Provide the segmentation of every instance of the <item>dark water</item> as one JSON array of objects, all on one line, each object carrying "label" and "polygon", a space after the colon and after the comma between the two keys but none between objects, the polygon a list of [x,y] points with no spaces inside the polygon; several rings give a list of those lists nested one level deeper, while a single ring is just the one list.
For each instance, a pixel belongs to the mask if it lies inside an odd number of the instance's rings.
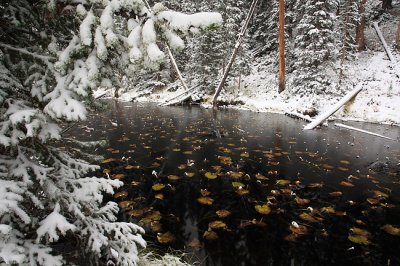
[{"label": "dark water", "polygon": [[[126,185],[115,195],[122,208],[120,219],[141,224],[147,231],[146,237],[150,247],[162,252],[171,247],[189,253],[188,258],[203,265],[400,265],[400,236],[396,236],[400,231],[388,232],[389,225],[400,228],[400,143],[334,127],[302,132],[303,121],[275,114],[261,114],[231,110],[213,111],[194,107],[159,107],[149,104],[111,103],[111,109],[105,113],[91,116],[86,124],[93,132],[79,124],[70,133],[80,140],[109,139],[109,146],[96,152],[114,160],[104,161],[99,176],[106,172],[114,178],[120,178]],[[347,124],[398,139],[400,131],[398,127],[349,122]],[[219,217],[219,210],[227,210],[231,214],[225,217]],[[368,168],[376,160],[383,162],[373,165],[374,171]],[[112,126],[110,119],[118,124]]]}]

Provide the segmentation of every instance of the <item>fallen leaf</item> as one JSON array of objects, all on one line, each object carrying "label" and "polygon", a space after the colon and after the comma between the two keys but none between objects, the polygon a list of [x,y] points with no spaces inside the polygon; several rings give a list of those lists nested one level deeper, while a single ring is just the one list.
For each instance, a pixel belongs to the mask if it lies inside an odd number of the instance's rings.
[{"label": "fallen leaf", "polygon": [[374,191],[373,191],[375,196],[373,197],[378,198],[388,198],[389,196],[389,195],[380,191],[376,190]]},{"label": "fallen leaf", "polygon": [[198,202],[205,205],[212,205],[214,200],[212,198],[208,197],[201,197],[197,199]]},{"label": "fallen leaf", "polygon": [[299,225],[295,226],[294,225],[290,225],[289,228],[290,231],[294,234],[300,235],[304,235],[308,233],[308,231],[307,227],[303,225]]},{"label": "fallen leaf", "polygon": [[246,189],[240,188],[239,186],[239,189],[235,192],[240,196],[244,196],[248,194],[249,194],[250,191]]},{"label": "fallen leaf", "polygon": [[158,184],[154,184],[152,187],[153,190],[155,191],[159,191],[165,188],[165,185],[160,183],[156,183]]},{"label": "fallen leaf", "polygon": [[254,177],[258,180],[268,180],[268,178],[261,174],[258,174]]},{"label": "fallen leaf", "polygon": [[158,221],[151,221],[150,224],[150,229],[153,231],[151,232],[157,233],[162,231],[162,224]]},{"label": "fallen leaf", "polygon": [[117,198],[127,197],[128,195],[128,191],[122,191],[115,193],[114,198],[119,199]]},{"label": "fallen leaf", "polygon": [[232,182],[232,186],[235,188],[239,188],[242,187],[242,189],[245,185],[243,183],[239,182]]},{"label": "fallen leaf", "polygon": [[322,188],[323,187],[323,183],[312,183],[307,186],[310,188]]},{"label": "fallen leaf", "polygon": [[377,205],[381,202],[377,199],[373,198],[367,198],[366,200],[369,204],[373,205]]},{"label": "fallen leaf", "polygon": [[191,240],[188,244],[189,247],[196,250],[199,250],[201,247],[202,246],[199,240],[200,239],[195,238]]},{"label": "fallen leaf", "polygon": [[298,205],[306,205],[310,203],[310,200],[309,199],[305,199],[298,197],[297,198],[296,196],[295,201]]},{"label": "fallen leaf", "polygon": [[108,158],[110,159],[106,159],[101,162],[103,164],[109,163],[117,160],[113,158]]},{"label": "fallen leaf", "polygon": [[248,158],[249,157],[249,153],[245,152],[243,153],[241,153],[240,156],[243,157]]},{"label": "fallen leaf", "polygon": [[207,172],[206,171],[205,176],[206,178],[211,179],[215,179],[219,176],[215,173]]},{"label": "fallen leaf", "polygon": [[393,225],[385,224],[387,225],[383,226],[383,230],[389,234],[396,236],[400,236],[400,228],[398,227],[394,227]]},{"label": "fallen leaf", "polygon": [[125,168],[126,170],[139,169],[140,169],[140,166],[136,165],[136,166],[131,165],[127,165]]},{"label": "fallen leaf", "polygon": [[108,174],[112,171],[110,169],[103,169],[103,174]]},{"label": "fallen leaf", "polygon": [[118,203],[119,207],[123,209],[127,209],[128,208],[135,203],[132,201],[122,201]]},{"label": "fallen leaf", "polygon": [[143,209],[140,209],[136,210],[131,210],[128,212],[126,213],[130,216],[132,216],[137,218],[142,217],[147,210]]},{"label": "fallen leaf", "polygon": [[299,217],[304,220],[310,222],[319,222],[323,220],[323,218],[317,217],[314,216],[308,213],[303,212],[303,213],[300,214]]},{"label": "fallen leaf", "polygon": [[193,177],[195,174],[196,173],[190,172],[185,172],[185,175],[188,177]]},{"label": "fallen leaf", "polygon": [[230,215],[231,213],[231,212],[225,209],[220,210],[216,211],[217,216],[220,218],[224,218]]},{"label": "fallen leaf", "polygon": [[341,181],[339,185],[346,187],[354,187],[354,184],[350,183],[352,182],[342,181],[342,183]]},{"label": "fallen leaf", "polygon": [[176,181],[176,180],[180,179],[180,177],[175,175],[168,175],[168,179],[172,181]]},{"label": "fallen leaf", "polygon": [[355,235],[361,235],[367,237],[371,234],[366,230],[356,227],[352,227],[351,229],[350,227],[350,232]]},{"label": "fallen leaf", "polygon": [[203,235],[203,238],[207,240],[212,241],[217,240],[219,238],[216,232],[212,231],[205,231]]},{"label": "fallen leaf", "polygon": [[259,213],[264,215],[268,215],[271,211],[270,207],[266,204],[262,205],[257,205],[255,206],[255,210]]},{"label": "fallen leaf", "polygon": [[112,175],[113,180],[114,179],[118,179],[119,180],[124,178],[125,176],[125,174],[116,174]]},{"label": "fallen leaf", "polygon": [[228,172],[228,173],[231,178],[237,179],[242,177],[244,173],[242,172],[237,172],[232,171]]},{"label": "fallen leaf", "polygon": [[335,197],[339,197],[343,195],[343,193],[339,191],[337,191],[329,193],[330,196]]},{"label": "fallen leaf", "polygon": [[290,182],[291,181],[287,180],[280,179],[276,181],[276,184],[279,185],[284,186],[290,184]]},{"label": "fallen leaf", "polygon": [[208,196],[212,193],[206,189],[201,189],[200,192],[203,197],[204,197]]},{"label": "fallen leaf", "polygon": [[218,220],[216,221],[211,222],[208,224],[208,228],[211,229],[227,229],[227,225],[223,222]]},{"label": "fallen leaf", "polygon": [[370,244],[370,242],[367,237],[366,237],[362,235],[349,235],[348,238],[351,242],[358,244],[361,244],[366,245]]},{"label": "fallen leaf", "polygon": [[164,195],[161,193],[159,193],[154,196],[155,198],[160,200],[164,200]]}]

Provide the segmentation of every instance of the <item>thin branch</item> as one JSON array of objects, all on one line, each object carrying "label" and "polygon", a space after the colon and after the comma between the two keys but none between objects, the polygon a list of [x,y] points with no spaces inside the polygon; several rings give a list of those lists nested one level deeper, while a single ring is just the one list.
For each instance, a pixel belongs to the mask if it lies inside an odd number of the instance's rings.
[{"label": "thin branch", "polygon": [[32,56],[30,57],[36,58],[45,62],[46,63],[50,63],[50,61],[55,61],[58,59],[54,57],[41,55],[27,51],[26,49],[14,47],[3,43],[0,43],[0,47],[2,47],[6,49],[15,51],[25,55]]}]

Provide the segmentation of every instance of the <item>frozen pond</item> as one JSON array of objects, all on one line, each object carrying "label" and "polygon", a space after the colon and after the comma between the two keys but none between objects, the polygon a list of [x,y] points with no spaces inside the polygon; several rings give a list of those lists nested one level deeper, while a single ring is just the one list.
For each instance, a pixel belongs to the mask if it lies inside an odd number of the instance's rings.
[{"label": "frozen pond", "polygon": [[[400,265],[400,204],[400,143],[332,126],[310,131],[301,131],[305,122],[281,115],[230,110],[214,111],[195,107],[159,107],[151,104],[121,103],[110,102],[111,109],[103,114],[91,115],[85,127],[79,125],[69,132],[80,140],[108,139],[110,145],[96,152],[106,158],[98,175],[107,175],[123,180],[126,185],[115,195],[115,199],[123,209],[119,218],[141,224],[146,230],[149,247],[162,252],[170,247],[188,252],[189,260],[205,265],[325,265]],[[398,139],[400,131],[398,127],[349,122],[347,124]]]}]

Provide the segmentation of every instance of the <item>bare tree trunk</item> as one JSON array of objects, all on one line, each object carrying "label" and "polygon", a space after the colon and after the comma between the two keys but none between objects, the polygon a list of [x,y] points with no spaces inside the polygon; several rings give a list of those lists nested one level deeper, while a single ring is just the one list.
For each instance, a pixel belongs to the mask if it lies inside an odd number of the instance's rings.
[{"label": "bare tree trunk", "polygon": [[393,8],[392,4],[392,0],[382,0],[382,9],[384,10],[391,9]]},{"label": "bare tree trunk", "polygon": [[284,0],[280,0],[279,18],[280,26],[279,40],[280,54],[280,66],[279,85],[278,92],[280,93],[284,91],[285,89],[285,43],[284,36],[285,32],[284,25]]},{"label": "bare tree trunk", "polygon": [[396,44],[398,49],[400,50],[400,19],[399,22],[397,31]]},{"label": "bare tree trunk", "polygon": [[361,0],[360,4],[359,9],[360,20],[358,26],[357,24],[356,33],[356,38],[357,50],[360,51],[365,50],[365,37],[364,33],[365,29],[365,9],[366,1],[368,0]]}]

